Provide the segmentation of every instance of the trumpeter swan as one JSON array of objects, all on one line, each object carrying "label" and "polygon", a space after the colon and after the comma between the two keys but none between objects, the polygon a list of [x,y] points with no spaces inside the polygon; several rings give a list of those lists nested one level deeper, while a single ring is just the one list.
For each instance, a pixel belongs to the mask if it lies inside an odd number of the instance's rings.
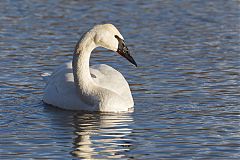
[{"label": "trumpeter swan", "polygon": [[48,104],[64,109],[73,110],[85,110],[89,111],[112,112],[132,112],[134,104],[131,92],[128,83],[120,72],[109,66],[104,64],[96,65],[89,67],[89,61],[92,50],[98,47],[103,47],[109,49],[118,53],[136,66],[138,66],[129,53],[127,46],[126,46],[122,36],[115,26],[111,24],[95,25],[91,30],[84,34],[84,35],[76,45],[72,61],[61,66],[54,71],[47,79],[47,84],[44,92],[43,101]]}]

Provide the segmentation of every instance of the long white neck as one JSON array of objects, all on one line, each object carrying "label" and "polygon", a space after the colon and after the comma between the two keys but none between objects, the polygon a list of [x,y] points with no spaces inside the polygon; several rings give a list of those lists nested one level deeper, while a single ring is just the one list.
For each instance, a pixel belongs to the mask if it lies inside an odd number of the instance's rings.
[{"label": "long white neck", "polygon": [[80,94],[90,100],[89,101],[89,102],[93,101],[91,99],[90,101],[92,92],[95,85],[90,73],[89,64],[90,56],[93,49],[97,47],[93,40],[93,37],[91,33],[89,32],[85,34],[85,35],[79,42],[76,46],[75,51],[73,55],[73,59],[72,64],[73,68],[74,82],[78,91]]}]

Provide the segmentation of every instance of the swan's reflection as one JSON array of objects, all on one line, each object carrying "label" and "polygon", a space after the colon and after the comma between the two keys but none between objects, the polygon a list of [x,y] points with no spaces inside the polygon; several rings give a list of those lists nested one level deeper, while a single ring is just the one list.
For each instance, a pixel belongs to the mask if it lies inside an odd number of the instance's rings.
[{"label": "swan's reflection", "polygon": [[74,117],[74,125],[76,137],[73,142],[74,146],[74,150],[71,152],[73,156],[78,157],[84,159],[93,159],[104,158],[102,159],[111,158],[125,158],[125,152],[129,151],[131,144],[131,140],[128,135],[132,132],[132,129],[129,127],[133,120],[130,114],[90,114],[84,113],[86,114],[76,114]]}]

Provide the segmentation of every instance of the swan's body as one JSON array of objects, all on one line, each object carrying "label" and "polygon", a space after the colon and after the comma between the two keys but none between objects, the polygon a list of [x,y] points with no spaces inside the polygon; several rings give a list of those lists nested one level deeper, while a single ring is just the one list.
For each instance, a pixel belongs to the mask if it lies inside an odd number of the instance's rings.
[{"label": "swan's body", "polygon": [[121,35],[117,29],[111,24],[106,24],[104,25],[96,25],[93,29],[86,33],[76,46],[72,62],[64,64],[54,71],[52,75],[48,77],[43,99],[44,102],[60,108],[72,110],[86,110],[90,111],[113,112],[126,112],[133,111],[133,107],[134,103],[129,86],[127,82],[120,72],[107,65],[102,64],[93,66],[89,69],[89,63],[90,55],[93,49],[99,46],[101,46],[118,52],[136,65],[136,63],[128,53],[127,48],[124,44],[120,47],[120,43],[124,43]]}]

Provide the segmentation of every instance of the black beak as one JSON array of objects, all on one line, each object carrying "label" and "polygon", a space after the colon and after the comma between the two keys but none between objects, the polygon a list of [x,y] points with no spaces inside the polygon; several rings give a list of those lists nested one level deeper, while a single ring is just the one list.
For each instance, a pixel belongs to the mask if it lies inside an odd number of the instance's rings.
[{"label": "black beak", "polygon": [[126,58],[126,59],[137,67],[137,64],[133,58],[130,54],[126,45],[125,44],[124,40],[123,40],[116,35],[115,37],[117,38],[119,43],[118,46],[117,52],[122,56]]}]

